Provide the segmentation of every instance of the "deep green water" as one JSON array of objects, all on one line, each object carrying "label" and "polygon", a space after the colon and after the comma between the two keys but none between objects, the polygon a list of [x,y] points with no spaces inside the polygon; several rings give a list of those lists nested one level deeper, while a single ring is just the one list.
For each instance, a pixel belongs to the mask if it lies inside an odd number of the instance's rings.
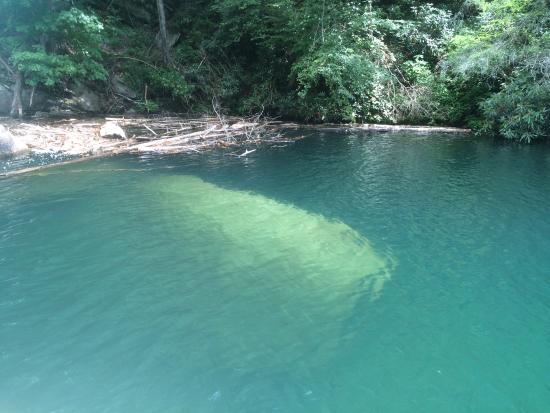
[{"label": "deep green water", "polygon": [[0,180],[0,413],[91,412],[149,413],[378,412],[467,413],[550,412],[550,145],[520,146],[455,135],[352,134],[324,132],[284,147],[261,148],[244,160],[221,153],[166,157],[124,157],[91,161]]}]

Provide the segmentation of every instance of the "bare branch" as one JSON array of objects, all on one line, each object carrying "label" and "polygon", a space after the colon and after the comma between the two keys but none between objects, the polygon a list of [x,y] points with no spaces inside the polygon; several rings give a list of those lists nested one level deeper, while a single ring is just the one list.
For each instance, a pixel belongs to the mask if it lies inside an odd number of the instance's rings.
[{"label": "bare branch", "polygon": [[14,76],[15,74],[14,70],[10,67],[8,63],[0,56],[0,65],[1,63],[9,74],[10,76]]}]

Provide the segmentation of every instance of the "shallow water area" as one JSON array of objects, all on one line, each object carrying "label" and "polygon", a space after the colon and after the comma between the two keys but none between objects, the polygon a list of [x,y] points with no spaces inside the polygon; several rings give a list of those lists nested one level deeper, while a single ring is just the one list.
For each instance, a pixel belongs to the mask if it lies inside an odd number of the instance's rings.
[{"label": "shallow water area", "polygon": [[261,148],[240,159],[222,151],[180,156],[122,156],[91,160],[0,179],[0,359],[0,412],[349,412],[548,412],[550,397],[550,147],[512,145],[466,135],[311,131],[304,140]]},{"label": "shallow water area", "polygon": [[71,160],[77,159],[76,156],[65,155],[54,153],[24,153],[16,156],[0,158],[0,177],[5,174],[14,173],[14,172],[28,168],[37,168],[45,166],[48,166]]}]

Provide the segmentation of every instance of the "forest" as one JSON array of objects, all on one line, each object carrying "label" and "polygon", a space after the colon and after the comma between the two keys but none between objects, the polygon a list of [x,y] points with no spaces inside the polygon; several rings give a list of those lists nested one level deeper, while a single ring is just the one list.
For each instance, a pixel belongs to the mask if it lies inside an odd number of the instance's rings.
[{"label": "forest", "polygon": [[26,116],[40,109],[40,95],[49,102],[49,110],[73,110],[75,97],[88,94],[99,97],[99,104],[91,109],[105,113],[206,113],[217,111],[238,115],[260,114],[304,122],[371,123],[451,125],[471,128],[478,132],[526,142],[550,137],[550,8],[545,0],[393,0],[0,0],[0,93],[8,100],[11,116]]}]

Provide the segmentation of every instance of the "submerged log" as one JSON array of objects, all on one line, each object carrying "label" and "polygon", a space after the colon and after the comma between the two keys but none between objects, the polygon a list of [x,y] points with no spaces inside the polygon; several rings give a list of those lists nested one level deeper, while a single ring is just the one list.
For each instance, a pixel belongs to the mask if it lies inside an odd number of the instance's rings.
[{"label": "submerged log", "polygon": [[273,125],[277,124],[277,127],[289,129],[302,129],[304,128],[331,131],[338,130],[347,130],[351,131],[356,130],[361,130],[387,132],[397,132],[402,131],[406,132],[427,133],[439,132],[440,133],[470,133],[471,129],[460,128],[456,127],[434,126],[399,125],[381,124],[351,124],[347,125],[337,124],[316,124],[282,123],[272,122]]}]

